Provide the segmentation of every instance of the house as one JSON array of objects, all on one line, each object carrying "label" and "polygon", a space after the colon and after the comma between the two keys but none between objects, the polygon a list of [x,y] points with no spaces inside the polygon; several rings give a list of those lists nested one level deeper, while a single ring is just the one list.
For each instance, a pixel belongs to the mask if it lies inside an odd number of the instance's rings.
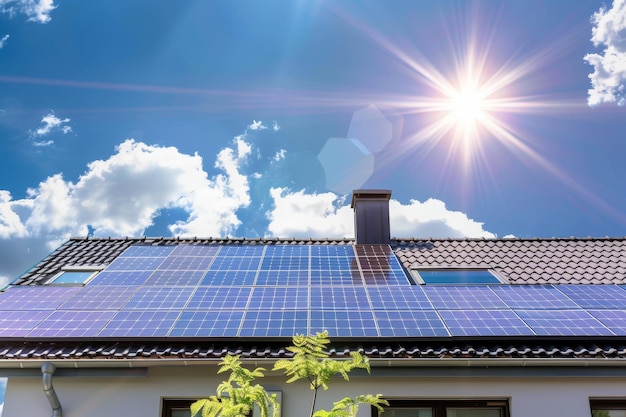
[{"label": "house", "polygon": [[[46,415],[73,417],[135,416],[139,417],[184,416],[189,402],[212,394],[223,376],[216,374],[216,365],[226,353],[239,354],[247,364],[271,369],[273,361],[290,355],[285,349],[293,334],[329,330],[332,357],[343,358],[355,348],[370,358],[372,374],[355,374],[349,383],[338,381],[318,398],[319,407],[327,407],[340,397],[379,392],[391,401],[389,416],[507,417],[548,416],[582,417],[616,415],[598,410],[626,410],[626,238],[506,239],[390,239],[388,206],[389,190],[356,190],[353,196],[356,239],[308,240],[289,239],[77,238],[68,241],[0,293],[0,377],[8,377],[3,417]],[[282,376],[270,372],[262,382],[265,387],[280,394],[283,416],[297,416],[311,399],[307,384],[285,384]],[[376,415],[374,410],[364,409],[361,416]]]}]

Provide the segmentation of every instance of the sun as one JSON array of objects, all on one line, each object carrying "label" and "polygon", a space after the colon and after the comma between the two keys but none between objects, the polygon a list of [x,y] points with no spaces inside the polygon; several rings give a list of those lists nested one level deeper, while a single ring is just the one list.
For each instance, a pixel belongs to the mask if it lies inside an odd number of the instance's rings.
[{"label": "sun", "polygon": [[456,123],[463,125],[472,124],[484,120],[486,109],[485,95],[475,86],[464,86],[449,97],[450,105],[450,109],[449,110]]}]

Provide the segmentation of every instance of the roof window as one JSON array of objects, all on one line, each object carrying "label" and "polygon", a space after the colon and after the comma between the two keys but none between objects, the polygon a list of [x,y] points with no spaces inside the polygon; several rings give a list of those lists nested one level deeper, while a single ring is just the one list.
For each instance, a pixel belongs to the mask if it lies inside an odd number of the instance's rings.
[{"label": "roof window", "polygon": [[459,285],[502,284],[503,280],[492,270],[487,267],[427,267],[415,266],[411,268],[412,276],[417,284],[438,285]]},{"label": "roof window", "polygon": [[48,285],[84,285],[90,281],[96,274],[104,268],[97,266],[65,266],[61,272],[55,275],[45,283]]}]

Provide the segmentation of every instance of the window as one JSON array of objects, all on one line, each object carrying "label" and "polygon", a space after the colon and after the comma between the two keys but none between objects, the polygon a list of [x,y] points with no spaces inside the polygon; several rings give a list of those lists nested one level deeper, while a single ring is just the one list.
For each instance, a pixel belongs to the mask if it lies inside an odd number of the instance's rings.
[{"label": "window", "polygon": [[84,285],[92,279],[102,268],[97,266],[68,266],[63,268],[61,272],[57,274],[47,281],[46,284],[53,285]]},{"label": "window", "polygon": [[591,413],[591,417],[626,417],[626,399],[590,399]]},{"label": "window", "polygon": [[[190,405],[198,399],[163,399],[162,417],[191,417]],[[275,394],[279,403],[282,403],[282,391],[278,390],[267,390],[269,394]],[[261,415],[260,409],[255,408],[252,413],[251,417],[256,417]]]},{"label": "window", "polygon": [[[385,411],[381,417],[509,417],[508,405],[508,401],[500,399],[501,400],[389,400],[389,407],[385,407]],[[379,417],[378,409],[372,407],[372,417]]]},{"label": "window", "polygon": [[413,277],[418,284],[460,285],[485,284],[501,284],[502,280],[491,270],[487,268],[436,268],[414,267],[410,270]]}]

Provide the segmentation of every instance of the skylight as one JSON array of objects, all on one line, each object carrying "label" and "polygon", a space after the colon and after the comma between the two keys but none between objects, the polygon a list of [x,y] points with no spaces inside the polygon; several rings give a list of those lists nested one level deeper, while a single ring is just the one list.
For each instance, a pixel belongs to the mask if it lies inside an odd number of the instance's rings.
[{"label": "skylight", "polygon": [[502,282],[492,271],[487,268],[422,268],[416,267],[411,269],[412,276],[418,284],[439,285],[463,285],[486,284],[501,284]]},{"label": "skylight", "polygon": [[85,266],[75,267],[69,266],[71,267],[64,267],[62,271],[45,283],[49,285],[84,285],[92,279],[102,268],[97,266]]}]

